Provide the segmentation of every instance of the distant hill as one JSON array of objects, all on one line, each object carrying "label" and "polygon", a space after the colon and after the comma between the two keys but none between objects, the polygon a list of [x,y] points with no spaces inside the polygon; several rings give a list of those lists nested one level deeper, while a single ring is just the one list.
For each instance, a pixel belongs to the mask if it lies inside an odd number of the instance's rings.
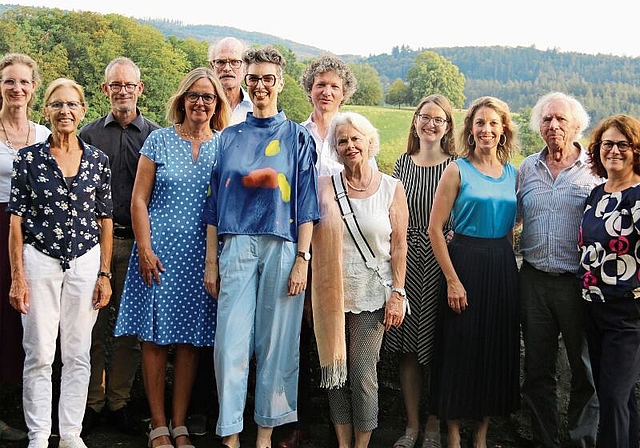
[{"label": "distant hill", "polygon": [[222,38],[230,36],[235,37],[251,45],[279,44],[293,51],[300,60],[305,60],[314,58],[328,51],[311,46],[298,43],[290,40],[267,34],[257,32],[247,31],[232,27],[211,25],[186,25],[180,21],[148,19],[138,21],[153,26],[162,32],[165,36],[174,36],[181,39],[191,38],[209,43],[213,43]]},{"label": "distant hill", "polygon": [[[365,57],[354,55],[337,55],[349,62],[371,64],[377,71],[386,90],[396,79],[406,80],[408,71],[413,65],[416,56],[423,51],[432,51],[451,61],[465,77],[465,95],[468,103],[479,96],[490,95],[498,97],[506,101],[514,111],[532,107],[540,96],[550,91],[559,90],[575,96],[585,105],[594,122],[610,114],[622,112],[640,116],[640,58],[624,57],[600,54],[596,55],[552,50],[539,50],[534,47],[511,47],[501,46],[479,47],[445,47],[413,49],[403,46],[393,48],[391,52]],[[146,20],[166,36],[174,35],[179,38],[192,38],[213,43],[223,36],[235,36],[251,45],[281,44],[292,50],[300,61],[316,57],[326,51],[321,49],[266,34],[240,30],[235,28],[210,25],[185,25],[179,22],[162,20]]]}]

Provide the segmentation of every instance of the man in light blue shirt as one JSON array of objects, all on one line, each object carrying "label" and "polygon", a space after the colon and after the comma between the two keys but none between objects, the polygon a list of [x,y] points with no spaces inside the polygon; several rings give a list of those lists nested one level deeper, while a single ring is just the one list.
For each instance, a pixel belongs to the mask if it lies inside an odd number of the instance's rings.
[{"label": "man in light blue shirt", "polygon": [[520,273],[520,314],[525,347],[524,380],[522,391],[524,404],[531,412],[534,447],[559,448],[556,379],[556,366],[560,334],[565,346],[571,372],[571,388],[567,417],[567,424],[572,446],[595,447],[598,422],[598,406],[583,325],[580,287],[576,274],[579,265],[578,234],[586,199],[592,188],[603,181],[591,173],[586,152],[578,141],[589,122],[589,116],[577,100],[563,93],[554,92],[541,97],[532,110],[530,127],[539,132],[547,145],[539,152],[529,156],[520,164],[518,180],[518,216],[523,225],[520,244],[523,261]]}]

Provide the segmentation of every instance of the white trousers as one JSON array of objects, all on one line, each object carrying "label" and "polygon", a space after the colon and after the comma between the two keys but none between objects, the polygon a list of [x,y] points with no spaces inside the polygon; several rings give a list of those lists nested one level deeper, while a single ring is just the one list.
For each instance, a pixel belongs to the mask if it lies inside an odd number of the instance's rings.
[{"label": "white trousers", "polygon": [[24,331],[23,344],[25,355],[23,382],[23,405],[25,421],[29,430],[29,439],[48,439],[51,433],[52,397],[52,365],[56,351],[56,341],[59,333],[62,365],[60,395],[58,410],[60,437],[65,439],[80,436],[87,396],[90,373],[90,358],[91,334],[98,312],[93,309],[92,298],[100,265],[100,248],[98,244],[85,254],[70,263],[70,268],[63,272],[59,261],[40,252],[29,244],[25,244],[23,252],[24,271],[29,289],[30,307],[27,314],[21,316]]}]

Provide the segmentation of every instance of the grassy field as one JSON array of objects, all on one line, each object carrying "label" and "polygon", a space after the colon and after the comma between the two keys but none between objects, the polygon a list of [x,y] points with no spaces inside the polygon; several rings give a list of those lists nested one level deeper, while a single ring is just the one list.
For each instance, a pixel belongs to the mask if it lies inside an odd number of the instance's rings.
[{"label": "grassy field", "polygon": [[[391,175],[395,161],[399,155],[406,151],[407,140],[413,112],[413,108],[406,108],[402,109],[367,106],[344,105],[342,110],[347,111],[353,111],[361,114],[368,118],[378,130],[380,137],[381,149],[377,159],[380,170]],[[464,114],[465,110],[455,111],[455,122],[459,130]],[[518,167],[523,157],[517,154],[511,162]]]}]

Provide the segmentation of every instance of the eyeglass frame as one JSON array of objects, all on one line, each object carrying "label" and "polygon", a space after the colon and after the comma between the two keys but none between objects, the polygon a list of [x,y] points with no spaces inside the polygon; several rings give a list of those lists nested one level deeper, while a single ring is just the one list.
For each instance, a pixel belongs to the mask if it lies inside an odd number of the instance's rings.
[{"label": "eyeglass frame", "polygon": [[[436,127],[441,127],[450,121],[448,119],[440,117],[432,117],[426,114],[422,114],[416,113],[415,115],[420,123],[429,125],[428,124],[432,122]],[[435,120],[443,120],[440,124]]]},{"label": "eyeglass frame", "polygon": [[[185,100],[192,104],[196,104],[201,98],[204,105],[210,105],[214,103],[217,99],[218,95],[214,93],[199,93],[191,91],[185,91],[184,96]],[[209,96],[213,97],[208,103],[206,99],[205,101],[205,96]],[[189,96],[193,96],[195,99],[189,99]]]},{"label": "eyeglass frame", "polygon": [[[275,87],[276,83],[279,78],[277,74],[266,74],[262,76],[258,76],[254,74],[246,74],[244,78],[245,84],[249,87],[253,87],[257,86],[259,82],[262,82],[263,86],[268,87]],[[266,84],[264,77],[270,77],[271,75],[274,79],[273,83]],[[248,79],[252,77],[255,78],[255,82],[249,83]]]},{"label": "eyeglass frame", "polygon": [[[33,86],[34,81],[32,80],[23,79],[7,78],[2,78],[4,79],[0,79],[0,83],[8,88],[13,89],[17,84],[21,87]],[[12,84],[10,85],[7,84]]]},{"label": "eyeglass frame", "polygon": [[107,84],[112,93],[120,93],[124,87],[124,89],[126,93],[133,93],[137,87],[138,87],[139,83],[127,83],[123,84],[117,83],[110,83],[112,84]]},{"label": "eyeglass frame", "polygon": [[230,59],[215,59],[210,61],[210,67],[220,69],[225,68],[227,64],[233,69],[239,69],[243,65],[243,60],[239,59]]},{"label": "eyeglass frame", "polygon": [[54,101],[46,104],[46,106],[54,110],[59,111],[63,109],[65,105],[71,110],[80,110],[84,106],[84,102],[80,101]]},{"label": "eyeglass frame", "polygon": [[[634,144],[626,140],[615,141],[609,140],[602,140],[599,142],[599,146],[603,151],[608,152],[612,151],[614,146],[616,146],[621,154],[626,152],[630,149],[634,149]],[[624,148],[621,148],[620,144],[623,144]],[[610,149],[605,147],[610,145]]]}]

